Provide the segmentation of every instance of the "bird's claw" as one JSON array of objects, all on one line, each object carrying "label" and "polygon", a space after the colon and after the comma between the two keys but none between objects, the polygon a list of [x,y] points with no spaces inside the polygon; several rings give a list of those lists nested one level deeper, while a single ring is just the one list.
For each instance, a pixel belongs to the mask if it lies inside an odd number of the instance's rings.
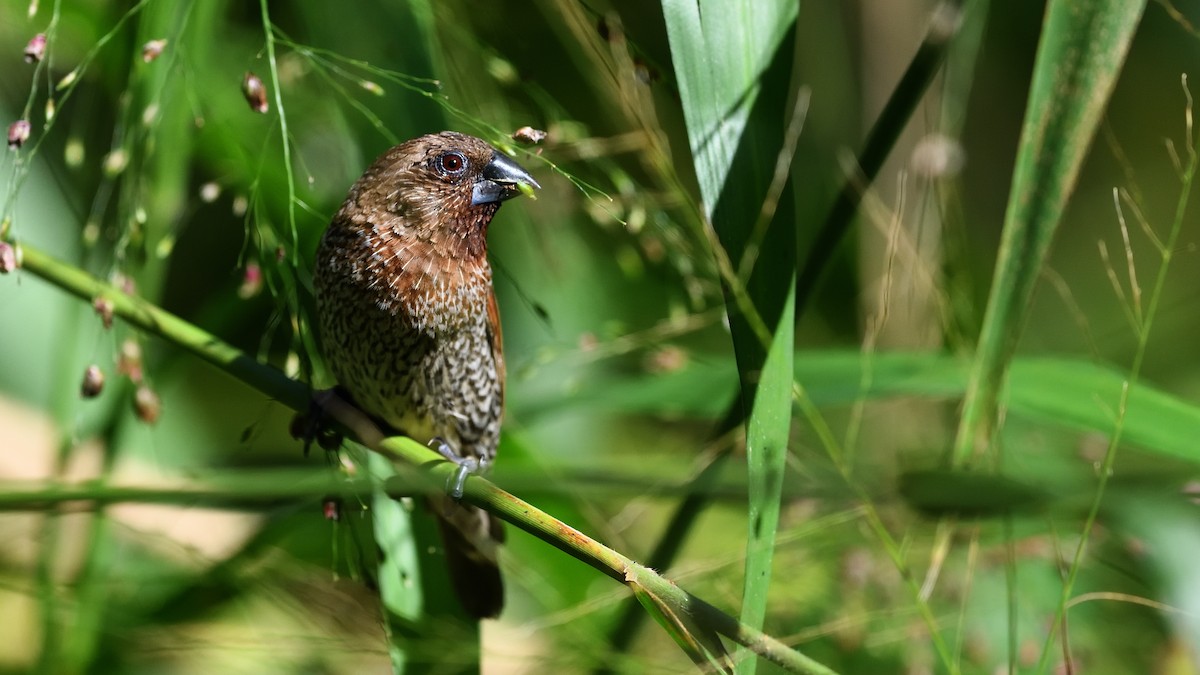
[{"label": "bird's claw", "polygon": [[455,470],[447,480],[447,492],[452,499],[461,500],[464,494],[465,482],[470,475],[485,473],[490,469],[491,462],[487,459],[470,456],[465,457],[460,454],[442,438],[436,437],[429,442],[429,446],[435,450],[447,460],[457,465]]}]

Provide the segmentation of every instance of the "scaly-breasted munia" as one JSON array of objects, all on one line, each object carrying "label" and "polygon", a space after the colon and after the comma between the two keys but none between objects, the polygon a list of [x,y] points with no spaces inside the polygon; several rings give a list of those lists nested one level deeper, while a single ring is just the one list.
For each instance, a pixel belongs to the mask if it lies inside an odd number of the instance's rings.
[{"label": "scaly-breasted munia", "polygon": [[[486,247],[487,227],[503,201],[521,193],[521,186],[539,187],[527,171],[480,139],[451,131],[416,138],[389,149],[356,182],[319,244],[314,279],[318,325],[326,359],[340,385],[358,407],[392,430],[422,442],[433,443],[467,469],[485,466],[494,458],[499,437],[504,393],[504,366],[499,319]],[[503,533],[500,523],[487,513],[448,496],[432,500],[440,520],[452,582],[467,612],[479,618],[498,616],[503,604],[503,591],[495,554]]]}]

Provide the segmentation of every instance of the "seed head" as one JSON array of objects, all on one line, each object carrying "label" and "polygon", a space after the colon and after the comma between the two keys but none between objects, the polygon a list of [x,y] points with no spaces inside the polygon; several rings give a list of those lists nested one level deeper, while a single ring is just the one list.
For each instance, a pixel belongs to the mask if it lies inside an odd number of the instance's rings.
[{"label": "seed head", "polygon": [[115,272],[110,278],[110,283],[128,295],[136,295],[137,292],[136,283],[132,277],[121,272]]},{"label": "seed head", "polygon": [[150,63],[160,56],[167,43],[167,39],[158,39],[149,41],[142,46],[142,59],[144,63]]},{"label": "seed head", "polygon": [[101,296],[97,296],[93,302],[93,308],[97,314],[101,319],[105,329],[111,329],[113,323],[114,309],[114,305],[111,299]]},{"label": "seed head", "polygon": [[25,119],[14,121],[8,128],[8,147],[13,150],[18,149],[28,140],[31,128],[30,123]]},{"label": "seed head", "polygon": [[246,266],[244,271],[242,283],[238,290],[238,296],[243,299],[248,299],[257,295],[261,290],[263,281],[262,270],[258,263],[251,261]]},{"label": "seed head", "polygon": [[15,270],[19,266],[19,262],[17,256],[15,248],[7,242],[0,241],[0,274],[6,274]]},{"label": "seed head", "polygon": [[143,378],[142,355],[139,344],[131,338],[125,340],[122,344],[118,358],[117,367],[117,372],[128,377],[132,381],[140,384]]},{"label": "seed head", "polygon": [[103,162],[102,168],[106,177],[110,178],[114,178],[122,173],[128,165],[129,161],[129,153],[123,148],[117,148],[106,155]]},{"label": "seed head", "polygon": [[533,128],[529,126],[524,126],[515,131],[511,137],[516,141],[527,144],[535,144],[539,143],[547,137],[547,133],[542,130]]},{"label": "seed head", "polygon": [[46,38],[45,34],[39,33],[29,40],[24,51],[24,59],[26,63],[36,63],[41,61],[44,56],[46,45]]},{"label": "seed head", "polygon": [[134,402],[135,411],[139,419],[148,424],[155,424],[161,413],[161,401],[158,395],[147,385],[143,383],[136,390]]},{"label": "seed head", "polygon": [[244,77],[242,88],[243,95],[253,111],[260,113],[266,114],[269,109],[266,87],[260,78],[251,72],[247,72]]},{"label": "seed head", "polygon": [[656,374],[664,374],[674,372],[686,367],[689,359],[687,352],[676,346],[667,345],[649,354],[644,361],[644,366],[647,371]]},{"label": "seed head", "polygon": [[211,203],[216,201],[220,195],[221,189],[220,185],[216,182],[210,181],[201,186],[200,193],[200,199],[205,203]]},{"label": "seed head", "polygon": [[84,398],[94,398],[102,392],[105,381],[105,376],[102,370],[97,366],[93,364],[88,366],[85,371],[81,386],[81,396]]},{"label": "seed head", "polygon": [[340,521],[341,517],[341,512],[342,502],[340,498],[330,497],[323,500],[323,511],[325,519],[334,522]]},{"label": "seed head", "polygon": [[79,137],[70,137],[67,142],[64,149],[64,161],[69,168],[76,169],[83,165],[85,157],[85,147],[82,141]]},{"label": "seed head", "polygon": [[910,158],[910,165],[915,172],[929,178],[939,178],[952,177],[960,172],[965,164],[966,158],[965,152],[961,144],[953,138],[939,133],[932,133],[921,139],[915,147]]}]

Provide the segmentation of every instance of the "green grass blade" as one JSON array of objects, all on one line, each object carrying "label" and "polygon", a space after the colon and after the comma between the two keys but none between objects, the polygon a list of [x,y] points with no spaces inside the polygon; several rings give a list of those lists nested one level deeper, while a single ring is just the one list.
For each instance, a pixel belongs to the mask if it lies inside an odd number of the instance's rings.
[{"label": "green grass blade", "polygon": [[1006,215],[999,254],[955,445],[954,464],[963,465],[976,450],[976,440],[989,437],[1003,380],[1027,315],[1028,307],[1050,245],[1120,70],[1146,2],[1140,0],[1052,0],[1047,8]]},{"label": "green grass blade", "polygon": [[[719,240],[718,260],[723,263],[726,299],[740,378],[742,407],[747,411],[747,457],[749,472],[749,527],[742,619],[748,626],[761,627],[765,616],[785,457],[791,420],[791,387],[794,326],[795,233],[791,193],[784,192],[774,213],[762,213],[783,143],[793,50],[797,2],[663,0],[662,5],[705,214],[710,219]],[[745,283],[728,271],[749,252],[758,259]],[[749,658],[738,665],[740,673],[753,673],[756,663]],[[771,222],[764,232],[755,231],[762,214]]]}]

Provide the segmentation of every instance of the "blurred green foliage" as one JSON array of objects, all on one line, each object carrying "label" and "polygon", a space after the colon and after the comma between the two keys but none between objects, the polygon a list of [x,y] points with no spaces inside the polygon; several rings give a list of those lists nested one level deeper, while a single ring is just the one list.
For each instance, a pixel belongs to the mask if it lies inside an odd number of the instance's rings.
[{"label": "blurred green foliage", "polygon": [[[738,437],[710,438],[739,385],[717,270],[707,236],[661,7],[628,0],[273,2],[266,28],[257,2],[58,0],[0,0],[0,120],[30,119],[31,140],[0,163],[10,237],[39,245],[103,278],[130,280],[139,294],[293,374],[329,385],[307,327],[309,262],[323,228],[361,169],[394,141],[447,126],[516,147],[506,135],[525,124],[550,132],[543,145],[517,151],[545,189],[504,208],[489,232],[510,375],[506,432],[495,480],[637,560],[649,554],[689,480],[730,443],[736,453],[668,576],[731,613],[740,610],[746,532],[745,470]],[[950,54],[948,78],[915,121],[948,134],[965,159],[961,170],[932,178],[912,169],[914,146],[902,144],[797,327],[796,376],[846,449],[847,481],[806,422],[793,422],[765,630],[842,673],[943,672],[916,604],[926,602],[962,673],[1036,672],[1109,435],[1121,423],[1126,437],[1063,624],[1075,666],[1090,673],[1197,672],[1196,622],[1195,511],[1185,492],[1196,473],[1200,371],[1196,350],[1196,223],[1188,211],[1142,364],[1140,387],[1123,414],[1113,406],[1138,349],[1126,252],[1145,287],[1163,262],[1146,230],[1166,236],[1182,187],[1172,156],[1187,158],[1189,100],[1179,80],[1200,65],[1194,8],[1150,3],[1035,293],[1002,410],[1003,477],[968,482],[928,471],[948,458],[971,351],[986,301],[1044,7],[1039,2],[964,4],[978,43]],[[94,514],[36,508],[0,515],[0,615],[7,617],[0,672],[352,672],[387,668],[368,509],[343,503],[338,523],[323,518],[322,494],[237,510],[125,504]],[[118,323],[107,331],[93,309],[20,272],[0,279],[0,479],[15,492],[60,479],[161,486],[204,484],[236,471],[287,469],[324,477],[330,462],[287,437],[288,412],[224,374]],[[909,62],[924,30],[930,3],[803,1],[795,27],[794,83],[812,92],[791,175],[799,252],[808,247],[876,110],[870,88],[894,86],[867,64]],[[667,635],[648,621],[630,651],[610,652],[604,640],[628,592],[540,542],[513,532],[504,558],[511,602],[502,620],[483,626],[482,661],[488,672],[678,671],[692,668]],[[157,425],[140,423],[130,405],[135,385],[115,371],[125,341],[140,345],[146,380],[163,400]],[[268,84],[268,114],[252,113],[239,88],[248,70]],[[104,394],[81,401],[78,382],[90,362],[109,374]],[[865,499],[900,546],[898,561],[865,524]],[[52,35],[41,64],[21,63],[25,43],[44,30]],[[431,642],[428,649],[473,660],[469,646]],[[1118,224],[1112,189],[1123,189],[1128,242]],[[284,163],[278,92],[286,118],[292,165]],[[929,340],[882,330],[911,320]],[[167,40],[156,60],[143,62],[143,44]],[[278,89],[267,56],[267,30],[275,41]],[[1062,661],[1065,643],[1053,642],[1050,663]],[[969,515],[960,495],[981,496]],[[887,18],[900,7],[913,25]]]}]

